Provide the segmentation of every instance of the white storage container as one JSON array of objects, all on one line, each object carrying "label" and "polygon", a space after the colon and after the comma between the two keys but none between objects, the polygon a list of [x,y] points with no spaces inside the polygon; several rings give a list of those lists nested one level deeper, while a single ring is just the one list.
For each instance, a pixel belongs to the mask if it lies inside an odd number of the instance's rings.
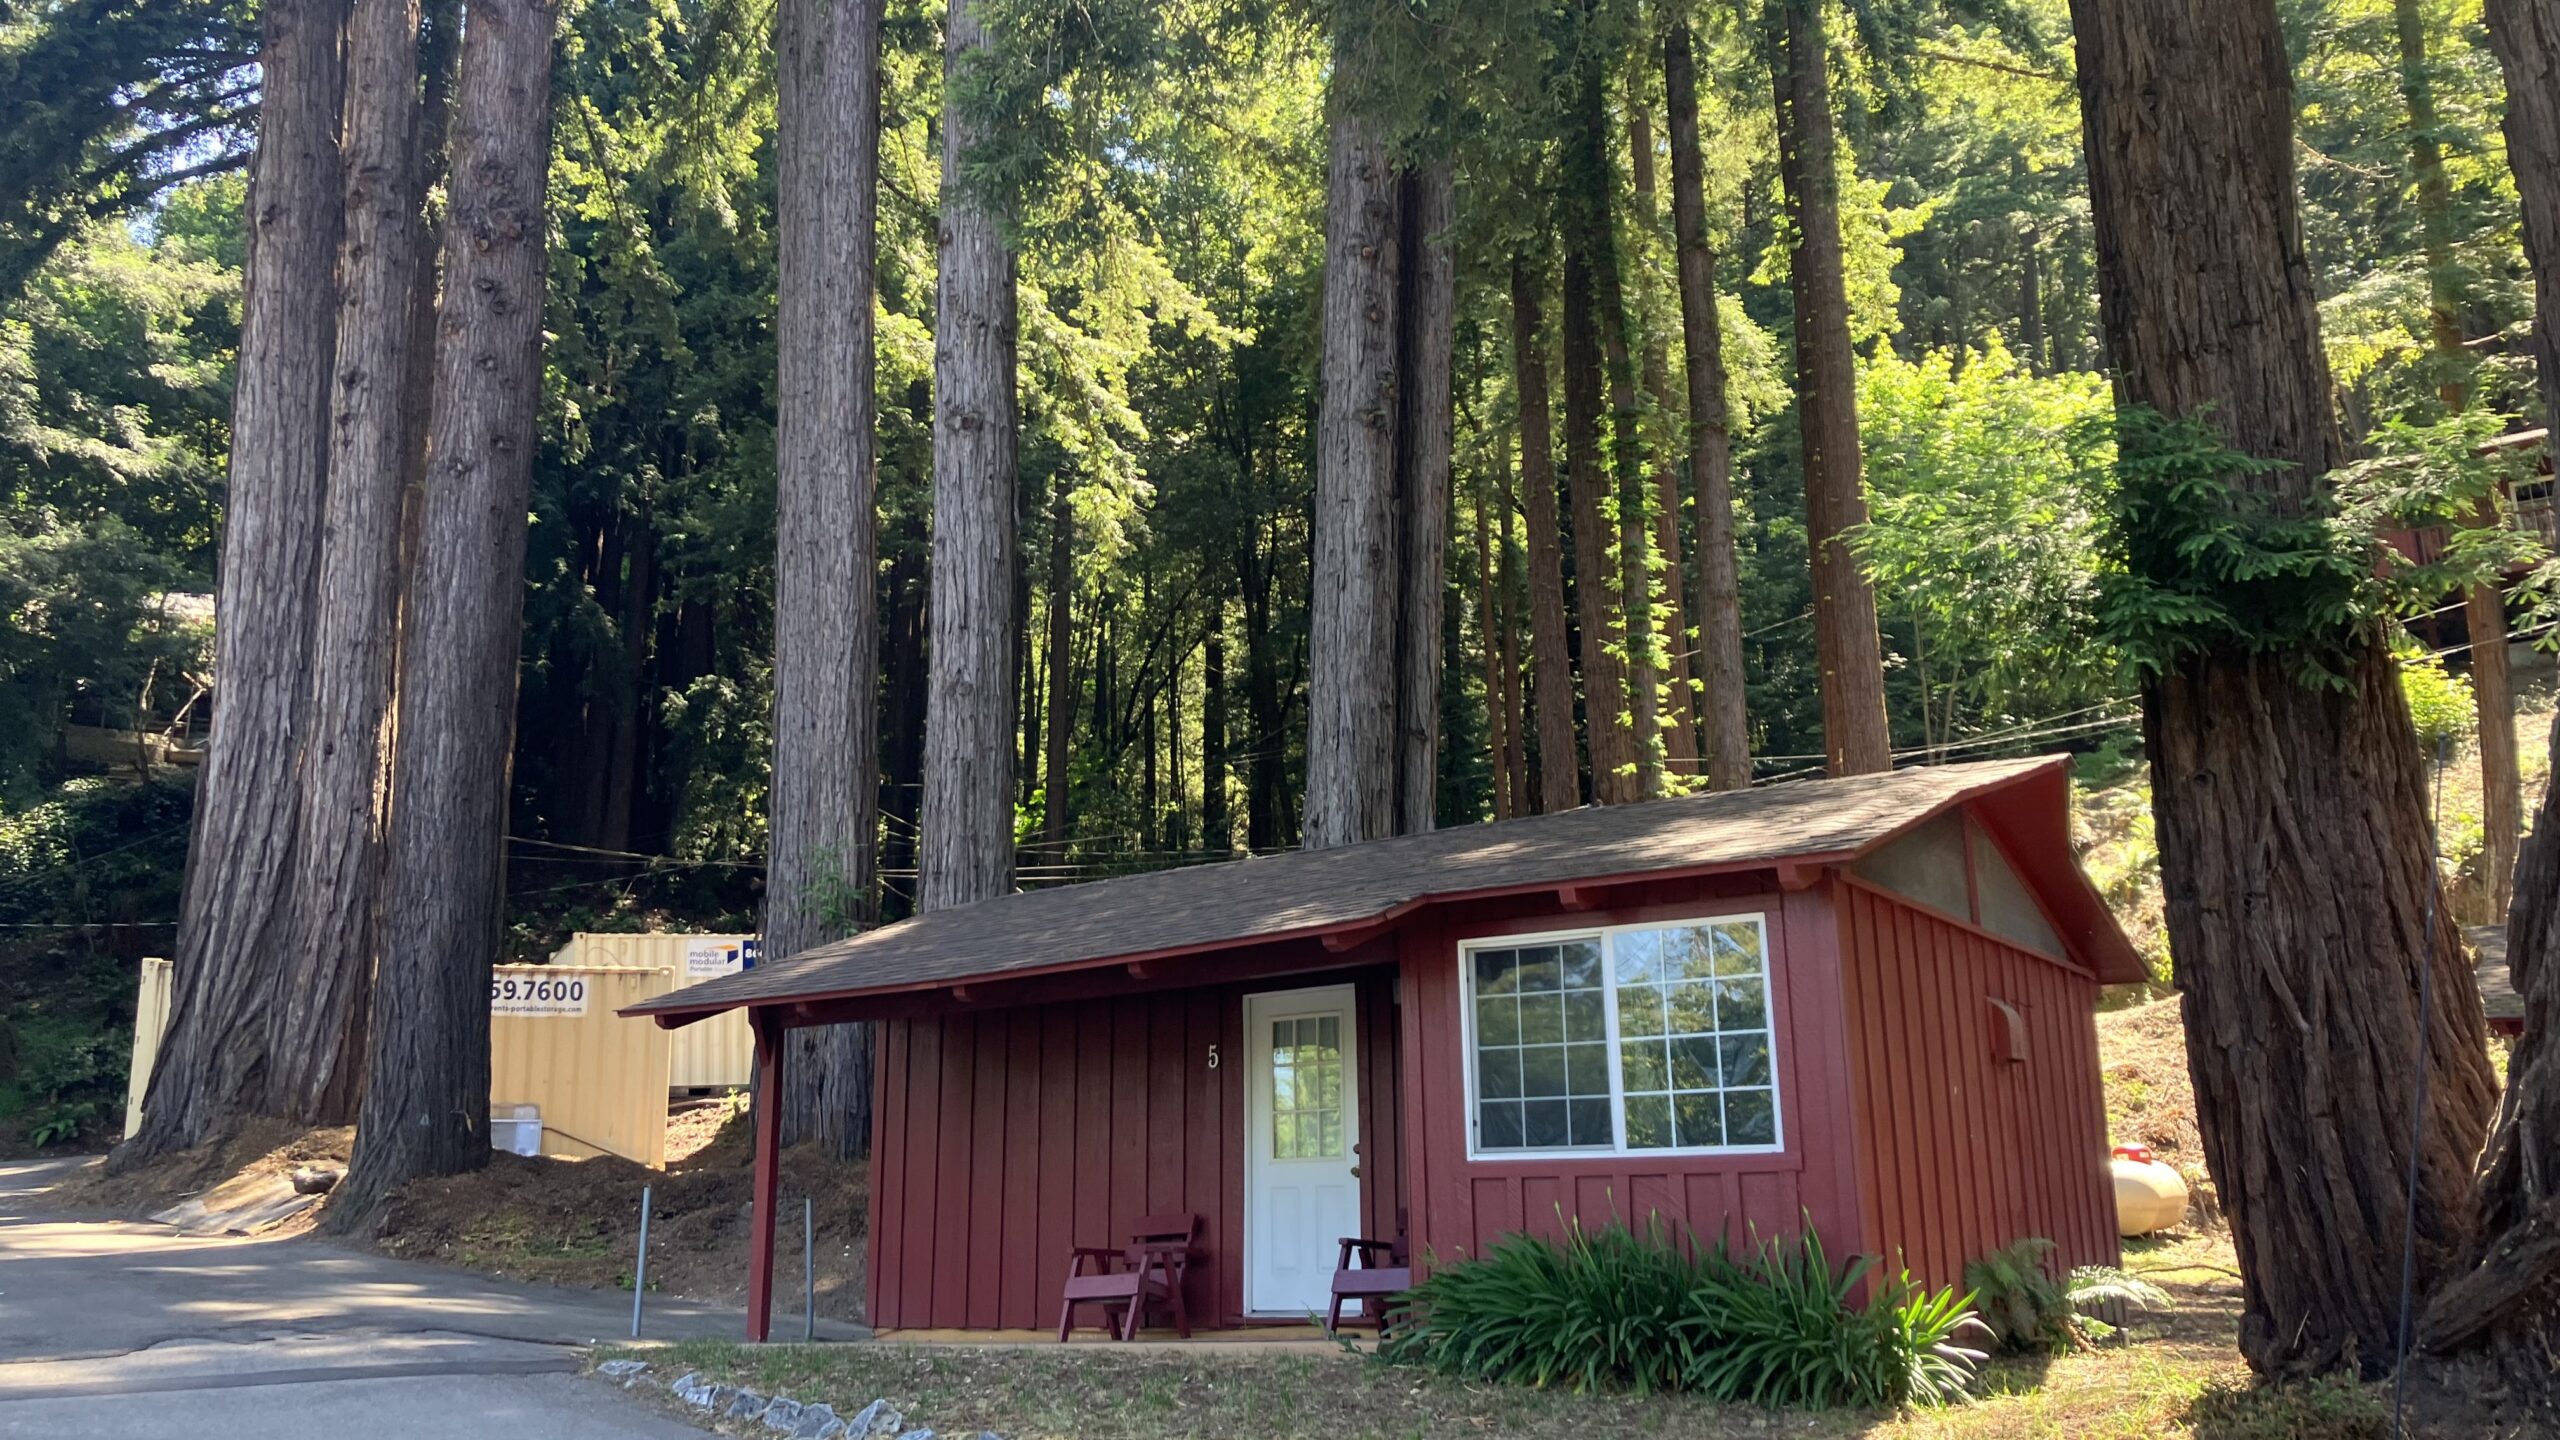
[{"label": "white storage container", "polygon": [[531,1104],[492,1105],[490,1131],[493,1150],[523,1156],[536,1156],[542,1153],[542,1131],[540,1106]]}]

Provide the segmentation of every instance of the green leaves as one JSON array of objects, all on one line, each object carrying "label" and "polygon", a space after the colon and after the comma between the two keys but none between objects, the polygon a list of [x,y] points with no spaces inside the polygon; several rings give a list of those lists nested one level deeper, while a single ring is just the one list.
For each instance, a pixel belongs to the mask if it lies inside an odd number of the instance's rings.
[{"label": "green leaves", "polygon": [[1943,1403],[1960,1397],[1982,1355],[1957,1343],[1975,1327],[1970,1295],[1924,1291],[1904,1273],[1878,1284],[1862,1305],[1873,1261],[1861,1256],[1836,1269],[1809,1227],[1801,1240],[1765,1243],[1749,1260],[1736,1261],[1723,1246],[1673,1245],[1657,1219],[1644,1239],[1615,1223],[1594,1232],[1569,1221],[1562,1242],[1521,1234],[1504,1239],[1485,1258],[1439,1266],[1407,1297],[1384,1349],[1387,1358],[1467,1378],[1575,1389],[1688,1390],[1726,1401],[1809,1408]]},{"label": "green leaves", "polygon": [[2374,633],[2384,604],[2370,534],[2343,520],[2328,492],[2315,486],[2303,500],[2287,501],[2270,488],[2241,483],[2288,467],[2232,450],[2203,418],[2171,420],[2146,410],[2123,410],[2113,417],[2117,446],[2113,493],[2101,540],[2107,568],[2100,581],[2099,630],[2142,675],[2161,675],[2188,656],[2215,650],[2293,656],[2305,683],[2336,684],[2348,650]]}]

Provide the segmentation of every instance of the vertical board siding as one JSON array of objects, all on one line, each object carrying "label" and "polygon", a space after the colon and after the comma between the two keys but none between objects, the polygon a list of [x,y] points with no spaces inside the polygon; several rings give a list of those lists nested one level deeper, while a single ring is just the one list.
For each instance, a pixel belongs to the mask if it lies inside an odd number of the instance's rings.
[{"label": "vertical board siding", "polygon": [[1391,974],[1374,971],[880,1022],[869,1318],[876,1327],[897,1328],[1046,1329],[1054,1326],[1070,1249],[1077,1245],[1120,1246],[1143,1215],[1184,1210],[1202,1215],[1202,1262],[1194,1266],[1186,1295],[1195,1325],[1242,1325],[1243,997],[1249,993],[1355,980],[1359,1009],[1364,1223],[1389,1235],[1403,1206],[1401,1032]]},{"label": "vertical board siding", "polygon": [[[2094,979],[1859,883],[1839,883],[1854,1105],[1865,1192],[1858,1198],[1881,1254],[1899,1258],[1927,1285],[1958,1284],[1966,1261],[2034,1235],[2054,1240],[2057,1268],[2119,1261],[2093,1019],[2099,991]],[[2021,1064],[1995,1058],[1991,998],[2014,1004],[2028,1020],[2028,1055]]]},{"label": "vertical board siding", "polygon": [[577,1014],[493,1014],[490,1019],[490,1102],[492,1106],[530,1104],[540,1107],[542,1154],[579,1158],[611,1153],[656,1170],[664,1166],[671,1033],[646,1019],[618,1015],[619,1009],[666,993],[676,982],[665,968],[493,966],[492,976],[536,980],[584,979],[585,1011]]},{"label": "vertical board siding", "polygon": [[[1533,913],[1506,923],[1417,923],[1400,937],[1406,1000],[1406,1143],[1415,1180],[1414,1237],[1417,1257],[1440,1261],[1482,1255],[1508,1234],[1559,1237],[1569,1222],[1594,1227],[1615,1221],[1642,1232],[1658,1222],[1672,1237],[1733,1244],[1798,1235],[1808,1218],[1834,1253],[1853,1253],[1865,1243],[1847,1059],[1851,1033],[1842,1022],[1838,927],[1824,890],[1739,894],[1710,882],[1669,882],[1649,888],[1640,907],[1557,915]],[[1598,1156],[1588,1159],[1469,1159],[1460,943],[1501,935],[1757,912],[1766,918],[1784,1150],[1777,1153],[1723,1156]]]}]

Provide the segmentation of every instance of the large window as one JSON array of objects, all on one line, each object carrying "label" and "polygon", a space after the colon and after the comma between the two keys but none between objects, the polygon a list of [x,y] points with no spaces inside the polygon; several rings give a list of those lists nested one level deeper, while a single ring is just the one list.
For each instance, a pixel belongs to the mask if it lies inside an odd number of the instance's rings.
[{"label": "large window", "polygon": [[1487,1157],[1545,1153],[1698,1152],[1777,1149],[1781,1142],[1770,1011],[1765,924],[1757,915],[1653,926],[1620,927],[1551,938],[1481,942],[1464,948],[1474,1154]]}]

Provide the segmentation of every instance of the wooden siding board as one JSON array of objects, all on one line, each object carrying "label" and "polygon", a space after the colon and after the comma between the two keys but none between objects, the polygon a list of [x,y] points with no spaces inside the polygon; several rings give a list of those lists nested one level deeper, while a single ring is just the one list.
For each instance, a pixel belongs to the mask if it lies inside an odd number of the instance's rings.
[{"label": "wooden siding board", "polygon": [[881,1324],[879,1317],[893,1313],[899,1278],[883,1236],[904,1231],[899,1196],[903,1175],[904,1114],[908,1089],[903,1069],[906,1025],[902,1023],[882,1023],[875,1031],[872,1165],[870,1177],[871,1211],[866,1224],[866,1316]]},{"label": "wooden siding board", "polygon": [[[2094,1031],[2095,982],[1987,935],[1850,883],[1848,900],[1850,964],[1860,972],[1855,1017],[1871,1103],[1894,1096],[1875,1081],[1912,1077],[1905,1089],[1929,1092],[1929,1102],[1885,1109],[1895,1134],[1870,1134],[1861,1149],[1877,1170],[1868,1180],[1869,1202],[1888,1227],[1878,1244],[1906,1250],[1914,1273],[1931,1285],[1959,1283],[1965,1261],[2033,1234],[2056,1241],[2058,1267],[2113,1255],[2111,1201],[2103,1183],[2104,1128]],[[2019,1006],[2029,1021],[2029,1056],[2023,1065],[1993,1059],[1985,997],[1996,994]]]}]

